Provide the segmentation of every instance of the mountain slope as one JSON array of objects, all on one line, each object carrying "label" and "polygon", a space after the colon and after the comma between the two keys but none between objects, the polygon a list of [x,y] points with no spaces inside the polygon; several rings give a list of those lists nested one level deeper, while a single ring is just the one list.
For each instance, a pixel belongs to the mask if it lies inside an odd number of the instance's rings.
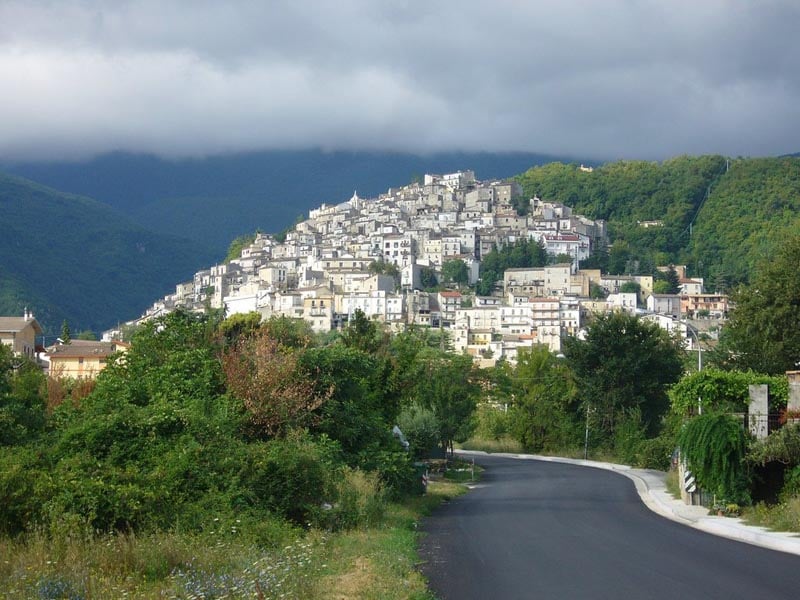
[{"label": "mountain slope", "polygon": [[156,298],[170,292],[176,283],[191,277],[194,272],[214,261],[211,251],[197,243],[148,231],[101,203],[88,198],[65,194],[20,178],[0,173],[0,211],[2,227],[0,238],[0,314],[19,315],[27,305],[52,335],[66,318],[73,331],[86,329],[99,330],[139,315]]},{"label": "mountain slope", "polygon": [[89,196],[113,206],[146,228],[165,233],[179,233],[209,245],[222,255],[234,237],[260,229],[267,232],[277,232],[292,224],[297,216],[324,203],[337,203],[350,198],[355,190],[363,197],[375,196],[391,186],[406,185],[415,175],[471,169],[482,179],[510,177],[536,164],[552,161],[555,157],[526,153],[449,153],[424,156],[382,152],[330,152],[312,151],[271,151],[171,161],[145,155],[115,154],[105,155],[84,163],[44,163],[6,166],[9,171],[62,190]]},{"label": "mountain slope", "polygon": [[[790,157],[727,160],[720,156],[684,157],[662,162],[628,161],[608,163],[589,172],[581,171],[577,166],[556,163],[530,169],[518,178],[527,194],[560,201],[593,218],[608,220],[612,248],[604,266],[612,273],[650,273],[657,264],[687,264],[691,275],[707,278],[709,288],[728,289],[738,283],[748,281],[759,260],[767,256],[789,234],[800,230],[800,158]],[[645,220],[655,226],[644,227]]]},{"label": "mountain slope", "polygon": [[747,280],[759,262],[770,257],[775,249],[787,236],[800,234],[800,156],[763,159],[731,159],[729,169],[712,189],[711,193],[699,214],[693,231],[692,251],[697,260],[704,261],[703,272],[722,287]]}]

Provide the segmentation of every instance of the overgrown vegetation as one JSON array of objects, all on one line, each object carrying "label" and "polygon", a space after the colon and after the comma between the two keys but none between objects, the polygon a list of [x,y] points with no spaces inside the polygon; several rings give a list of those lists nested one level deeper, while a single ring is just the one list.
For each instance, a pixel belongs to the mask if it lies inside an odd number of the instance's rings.
[{"label": "overgrown vegetation", "polygon": [[[46,381],[36,364],[12,357],[7,346],[0,346],[0,537],[15,560],[0,567],[4,589],[14,590],[13,597],[102,594],[116,597],[126,589],[148,598],[167,590],[181,597],[249,597],[262,592],[268,597],[324,597],[320,581],[343,573],[310,566],[309,560],[324,561],[327,551],[357,530],[379,531],[402,508],[394,502],[411,498],[421,490],[420,473],[411,462],[433,446],[452,449],[453,441],[465,437],[479,389],[472,361],[433,348],[425,333],[411,330],[392,339],[359,312],[337,339],[319,347],[302,322],[278,318],[264,323],[248,315],[223,320],[217,311],[204,315],[178,311],[137,328],[129,352],[112,357],[92,387],[61,380]],[[422,432],[408,432],[417,453],[407,453],[391,433],[402,411],[419,411],[432,424],[422,447]],[[413,529],[376,535],[403,538],[406,566],[390,577],[411,578],[424,596],[424,583],[413,572]],[[125,564],[113,567],[96,556],[98,546],[108,546]],[[55,550],[30,574],[29,552],[42,554],[49,545]],[[273,564],[296,560],[290,580]],[[387,577],[394,570],[380,564],[375,577]],[[455,392],[445,383],[452,379],[462,382]]]},{"label": "overgrown vegetation", "polygon": [[718,501],[723,504],[729,502],[744,504],[749,503],[749,484],[745,458],[747,447],[747,437],[738,419],[729,415],[723,414],[706,413],[695,418],[686,423],[677,439],[688,468],[695,474],[699,486],[718,497]]}]

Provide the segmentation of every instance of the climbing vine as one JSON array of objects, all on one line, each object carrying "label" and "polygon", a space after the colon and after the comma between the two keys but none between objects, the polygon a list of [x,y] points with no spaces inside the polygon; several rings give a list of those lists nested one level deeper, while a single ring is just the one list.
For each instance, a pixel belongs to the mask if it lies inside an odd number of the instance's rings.
[{"label": "climbing vine", "polygon": [[694,418],[687,423],[679,434],[678,442],[683,456],[689,469],[694,473],[701,488],[709,492],[717,495],[719,501],[726,501],[744,504],[749,502],[748,483],[748,469],[744,461],[748,439],[739,420],[730,415],[709,413]]}]

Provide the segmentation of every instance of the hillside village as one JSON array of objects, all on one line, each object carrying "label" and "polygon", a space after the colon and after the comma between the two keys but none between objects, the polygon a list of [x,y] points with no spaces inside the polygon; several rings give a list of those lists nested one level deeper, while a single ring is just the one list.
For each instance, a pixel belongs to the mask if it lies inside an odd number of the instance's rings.
[{"label": "hillside village", "polygon": [[[613,276],[577,267],[598,248],[607,246],[606,224],[573,213],[569,206],[533,197],[527,215],[520,215],[515,208],[523,191],[516,181],[478,181],[471,170],[442,175],[426,174],[423,181],[390,190],[374,199],[354,197],[338,205],[322,204],[282,237],[258,233],[253,242],[242,250],[240,257],[196,273],[193,280],[177,284],[175,292],[157,301],[135,323],[165,314],[179,307],[197,311],[224,308],[227,315],[257,311],[265,318],[280,316],[305,319],[316,333],[340,328],[358,310],[396,330],[411,324],[445,329],[453,351],[470,353],[481,365],[491,365],[501,358],[514,363],[519,348],[541,343],[559,353],[563,336],[579,334],[589,312],[620,310],[634,312],[647,305],[646,316],[668,330],[679,329],[691,348],[697,341],[696,332],[688,330],[682,318],[698,314],[722,318],[728,311],[726,296],[704,293],[702,280],[689,280],[681,269],[681,294],[670,295],[653,294],[653,276]],[[482,256],[522,239],[541,243],[555,264],[537,268],[508,269],[489,296],[476,296],[456,285],[442,291],[424,291],[423,279],[427,271],[442,281],[442,267],[449,261],[461,261],[466,265],[469,285],[478,282]],[[620,291],[628,281],[639,285],[639,294]],[[595,288],[604,290],[602,300],[590,292]],[[118,332],[106,332],[105,339],[112,339]]]}]

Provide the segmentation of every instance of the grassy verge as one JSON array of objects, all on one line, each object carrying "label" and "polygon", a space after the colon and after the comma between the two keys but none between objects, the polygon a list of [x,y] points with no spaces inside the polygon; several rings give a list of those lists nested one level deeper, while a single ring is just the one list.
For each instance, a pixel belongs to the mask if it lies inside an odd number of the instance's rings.
[{"label": "grassy verge", "polygon": [[57,538],[33,533],[16,540],[0,539],[0,586],[2,597],[10,600],[36,598],[43,600],[62,598],[86,600],[106,598],[165,599],[255,598],[340,599],[432,599],[421,576],[417,571],[416,537],[418,520],[443,501],[462,493],[465,488],[456,483],[444,480],[430,482],[428,494],[400,504],[388,504],[383,519],[374,526],[336,533],[316,531],[305,532],[278,522],[267,525],[273,529],[265,539],[263,527],[256,536],[235,526],[211,528],[203,534],[165,533],[138,537],[131,535],[97,536],[76,529]]},{"label": "grassy verge", "polygon": [[458,445],[460,449],[483,451],[490,453],[522,453],[524,450],[521,444],[517,441],[509,437],[505,437],[500,439],[492,439],[472,438]]},{"label": "grassy verge", "polygon": [[679,471],[675,468],[668,470],[665,479],[666,488],[667,492],[671,494],[673,498],[681,499],[681,492],[678,472]]},{"label": "grassy verge", "polygon": [[800,497],[793,497],[784,502],[774,506],[767,506],[761,503],[751,507],[746,507],[742,509],[741,517],[749,524],[768,528],[775,531],[794,532],[800,532]]}]

